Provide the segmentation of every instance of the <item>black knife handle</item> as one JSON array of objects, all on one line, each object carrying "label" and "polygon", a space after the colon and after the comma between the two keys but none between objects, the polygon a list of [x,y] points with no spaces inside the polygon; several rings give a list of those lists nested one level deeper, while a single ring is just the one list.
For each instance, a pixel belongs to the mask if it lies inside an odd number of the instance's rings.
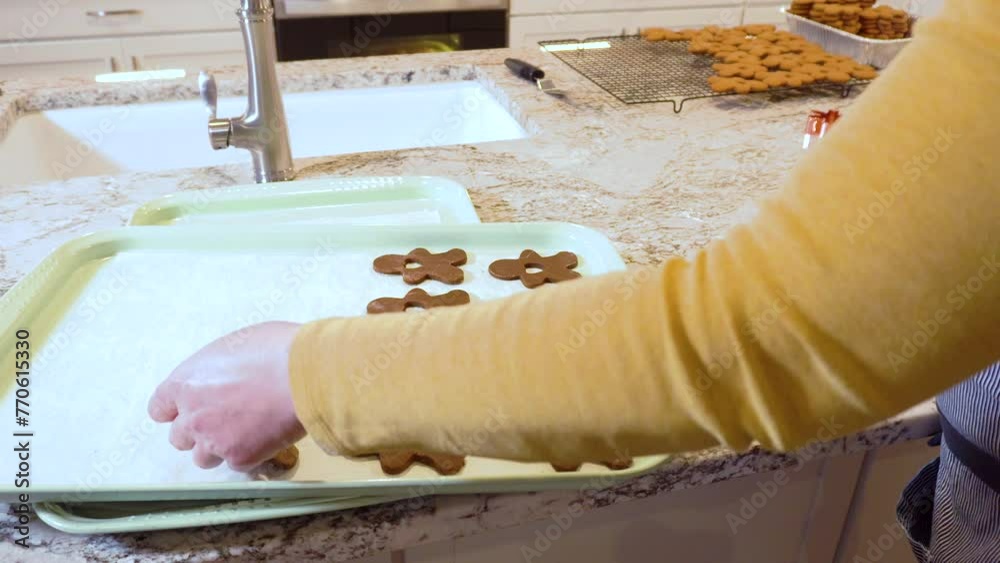
[{"label": "black knife handle", "polygon": [[526,80],[532,81],[536,81],[545,77],[545,72],[539,68],[524,61],[511,58],[505,60],[506,66],[515,74]]}]

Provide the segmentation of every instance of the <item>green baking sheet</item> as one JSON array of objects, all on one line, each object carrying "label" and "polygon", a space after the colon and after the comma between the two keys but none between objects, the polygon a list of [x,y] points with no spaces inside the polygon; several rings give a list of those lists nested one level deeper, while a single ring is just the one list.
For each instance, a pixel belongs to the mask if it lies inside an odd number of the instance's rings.
[{"label": "green baking sheet", "polygon": [[[353,177],[297,181],[266,185],[239,186],[178,194],[155,200],[141,207],[132,218],[131,225],[252,224],[423,224],[478,223],[479,219],[465,189],[451,180],[433,177]],[[71,503],[46,502],[33,505],[41,520],[66,533],[84,534],[119,533],[221,525],[316,514],[393,501],[399,497],[326,497],[314,498],[258,499],[232,502],[208,501],[95,502]]]},{"label": "green baking sheet", "polygon": [[[0,347],[5,365],[12,365],[16,330],[29,330],[33,361],[31,377],[31,422],[22,429],[33,434],[31,499],[72,502],[371,496],[397,495],[421,489],[426,494],[521,491],[592,486],[596,478],[607,484],[645,472],[665,459],[661,456],[639,458],[631,469],[617,472],[589,463],[576,473],[557,473],[546,463],[522,463],[471,457],[461,474],[445,477],[417,465],[398,477],[385,476],[376,460],[327,456],[308,438],[300,442],[300,465],[280,479],[263,482],[222,468],[206,471],[195,468],[187,452],[177,452],[168,445],[165,425],[155,425],[145,417],[145,403],[156,384],[178,363],[212,339],[256,322],[279,319],[303,322],[323,317],[362,315],[371,298],[404,295],[410,288],[397,277],[374,273],[370,262],[379,255],[424,247],[436,252],[459,246],[469,252],[464,288],[475,301],[499,298],[526,290],[521,284],[493,279],[486,271],[493,259],[514,257],[528,247],[547,255],[567,249],[579,255],[579,271],[587,277],[625,268],[607,238],[587,228],[564,224],[478,224],[466,225],[383,227],[305,225],[252,227],[246,225],[126,228],[87,236],[59,248],[0,300]],[[0,393],[8,412],[14,412],[15,386],[8,380]],[[0,500],[13,498],[19,490],[10,483],[0,485]],[[421,287],[434,294],[455,288],[428,281]],[[10,475],[16,473],[14,456],[4,456],[0,464]]]},{"label": "green baking sheet", "polygon": [[64,503],[42,502],[32,506],[40,519],[57,530],[73,534],[98,534],[144,532],[196,527],[201,528],[316,514],[327,512],[352,509],[411,498],[403,495],[382,497],[315,498],[259,499],[226,502],[210,501],[179,501]]},{"label": "green baking sheet", "polygon": [[445,178],[416,176],[412,177],[361,177],[327,178],[182,192],[151,201],[138,209],[129,223],[134,226],[221,224],[304,224],[357,225],[478,223],[479,219],[465,188],[453,181]]}]

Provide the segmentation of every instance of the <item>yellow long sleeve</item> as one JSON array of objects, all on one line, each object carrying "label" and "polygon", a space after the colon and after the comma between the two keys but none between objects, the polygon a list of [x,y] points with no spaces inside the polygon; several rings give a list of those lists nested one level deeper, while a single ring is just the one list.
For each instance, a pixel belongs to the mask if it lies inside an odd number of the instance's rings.
[{"label": "yellow long sleeve", "polygon": [[920,25],[917,38],[794,170],[786,188],[762,205],[757,218],[689,259],[672,259],[659,268],[573,281],[498,301],[422,314],[319,321],[301,328],[289,363],[296,409],[308,432],[326,449],[352,455],[399,447],[527,460],[604,460],[623,452],[638,455],[697,449],[720,444],[741,450],[755,441],[771,449],[790,449],[822,434],[821,427],[846,433],[881,420],[938,393],[1000,358],[1000,110],[994,98],[1000,90],[1000,4],[994,0],[951,1],[939,17]]}]

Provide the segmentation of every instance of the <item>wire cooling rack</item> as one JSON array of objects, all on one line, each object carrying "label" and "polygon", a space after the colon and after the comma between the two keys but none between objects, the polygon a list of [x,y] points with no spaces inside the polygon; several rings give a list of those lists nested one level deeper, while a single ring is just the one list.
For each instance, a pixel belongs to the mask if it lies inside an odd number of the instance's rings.
[{"label": "wire cooling rack", "polygon": [[[734,95],[734,93],[718,93],[710,89],[707,79],[715,73],[711,66],[716,60],[711,56],[688,53],[688,41],[648,41],[639,36],[615,36],[573,40],[546,41],[539,43],[542,47],[625,104],[671,102],[675,113],[679,113],[687,100]],[[837,87],[845,97],[854,85],[863,84],[868,81],[853,80],[847,84],[815,83],[811,87]],[[792,88],[780,88],[767,91],[788,90]]]}]

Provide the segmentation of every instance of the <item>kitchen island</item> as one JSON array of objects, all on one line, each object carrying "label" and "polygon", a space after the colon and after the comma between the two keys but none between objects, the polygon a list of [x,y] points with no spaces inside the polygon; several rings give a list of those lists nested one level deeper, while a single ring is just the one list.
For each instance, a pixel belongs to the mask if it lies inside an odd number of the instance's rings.
[{"label": "kitchen island", "polygon": [[[690,255],[753,215],[753,201],[775,191],[802,154],[803,127],[810,109],[848,108],[853,98],[841,98],[837,92],[781,93],[690,101],[679,115],[663,104],[625,106],[550,56],[533,49],[288,63],[279,66],[284,92],[469,80],[481,83],[530,134],[524,139],[468,145],[407,149],[295,160],[299,179],[339,176],[431,175],[448,177],[466,186],[483,222],[563,221],[581,224],[607,234],[628,264],[649,266],[674,255]],[[756,475],[844,458],[861,459],[864,453],[929,435],[936,430],[936,413],[930,402],[855,436],[812,444],[798,454],[714,450],[675,456],[653,472],[618,486],[600,482],[572,491],[531,494],[422,497],[341,513],[204,529],[100,536],[72,536],[58,532],[33,519],[29,551],[13,546],[15,517],[8,509],[0,515],[4,539],[0,552],[3,560],[85,561],[352,560],[390,550],[400,553],[418,545],[469,537],[565,514],[582,515],[607,507]],[[67,241],[93,231],[122,226],[142,203],[175,192],[250,183],[250,166],[233,164],[207,168],[76,178],[55,182],[0,186],[0,294],[10,289],[47,254]],[[74,80],[55,82],[12,81],[0,85],[0,139],[20,114],[44,109],[196,98],[195,76],[180,80],[110,85]],[[502,61],[510,55],[540,63],[569,98],[549,97],[509,72]],[[222,96],[245,92],[241,70],[230,68],[217,71]]]}]

